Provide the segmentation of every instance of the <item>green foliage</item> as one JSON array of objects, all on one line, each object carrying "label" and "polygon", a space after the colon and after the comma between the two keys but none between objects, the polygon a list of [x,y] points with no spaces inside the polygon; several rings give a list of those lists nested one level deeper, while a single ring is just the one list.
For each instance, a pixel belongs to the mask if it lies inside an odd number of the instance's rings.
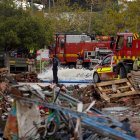
[{"label": "green foliage", "polygon": [[[111,0],[108,0],[101,2],[103,0],[99,0],[101,1],[98,1],[98,5],[100,5],[100,11],[92,12],[91,28],[91,32],[94,32],[106,35],[109,34],[113,35],[117,33],[115,32],[123,32],[127,30],[129,30],[129,32],[139,32],[140,30],[140,8],[140,4],[139,0],[130,1],[122,0],[118,5],[117,1],[115,2]],[[93,5],[97,5],[97,1],[95,0],[87,0],[89,4]],[[94,9],[91,10],[95,11]]]},{"label": "green foliage", "polygon": [[126,16],[124,17],[126,17],[125,20],[127,24],[126,25],[126,26],[130,31],[135,32],[140,32],[140,15],[139,17],[140,13],[140,7],[139,9],[140,5],[140,1],[138,0],[133,1],[128,3],[129,2],[125,2],[128,6],[127,5],[127,10],[125,11],[124,12]]},{"label": "green foliage", "polygon": [[[123,32],[128,29],[131,32],[140,32],[140,4],[139,0],[129,2],[125,0],[120,1],[123,3],[118,5],[117,0],[115,2],[111,0],[86,0],[87,4],[90,8],[88,9],[79,6],[78,4],[70,5],[70,0],[54,0],[55,4],[50,8],[46,7],[42,12],[30,8],[25,11],[20,8],[16,8],[12,0],[1,0],[0,7],[0,47],[4,49],[6,48],[11,49],[19,47],[33,48],[37,49],[52,44],[54,38],[53,37],[54,33],[59,32],[86,32],[102,34],[107,35],[114,35],[118,32]],[[45,0],[36,0],[35,2],[41,3],[45,4]]]},{"label": "green foliage", "polygon": [[6,49],[14,49],[18,47],[24,47],[29,49],[33,48],[35,49],[44,48],[44,46],[47,46],[51,44],[53,40],[53,35],[51,27],[49,22],[47,22],[41,17],[33,16],[28,12],[21,9],[19,9],[15,8],[15,6],[10,0],[6,0],[7,2],[6,4],[5,1],[4,1],[0,3],[0,44],[1,48]]},{"label": "green foliage", "polygon": [[48,10],[46,11],[47,13],[46,19],[50,21],[51,21],[52,25],[52,29],[53,28],[55,32],[86,32],[87,30],[88,22],[87,18],[88,19],[87,15],[84,9],[83,9],[79,6],[76,4],[69,6],[70,0],[57,0],[54,7],[52,7],[50,11]]}]

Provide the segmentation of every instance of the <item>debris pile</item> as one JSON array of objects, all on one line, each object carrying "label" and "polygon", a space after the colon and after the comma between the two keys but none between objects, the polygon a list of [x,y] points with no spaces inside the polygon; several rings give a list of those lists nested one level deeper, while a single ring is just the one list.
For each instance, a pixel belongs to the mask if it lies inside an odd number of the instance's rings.
[{"label": "debris pile", "polygon": [[[17,137],[17,139],[34,139],[38,137],[41,137],[45,139],[52,137],[52,138],[56,137],[55,140],[62,139],[88,139],[92,140],[94,137],[103,139],[107,138],[112,139],[117,139],[121,138],[130,139],[135,139],[133,131],[131,131],[131,128],[125,128],[126,124],[128,126],[128,122],[124,120],[124,122],[120,122],[111,118],[111,117],[107,116],[98,110],[92,107],[95,102],[93,101],[83,112],[82,106],[82,102],[66,94],[63,86],[59,87],[53,86],[53,92],[52,94],[53,100],[50,104],[46,99],[46,96],[44,96],[43,92],[33,89],[29,86],[25,85],[17,85],[12,87],[11,93],[16,102],[16,108],[14,105],[10,114],[7,121],[4,133],[4,137],[10,139],[14,133],[14,137]],[[45,107],[49,109],[49,114],[41,118],[38,114],[38,110],[35,105],[40,105]],[[72,104],[72,105],[68,107],[64,107],[61,100],[66,100],[69,105]],[[10,123],[14,124],[12,120],[13,117],[18,123],[14,127],[12,130]],[[31,131],[32,127],[35,127],[34,131]],[[18,132],[14,132],[15,128]],[[30,120],[33,116],[32,121]],[[15,114],[12,113],[13,110]],[[23,115],[23,113],[26,114],[27,115]],[[51,86],[48,87],[51,88]],[[15,127],[18,126],[18,128]]]},{"label": "debris pile", "polygon": [[6,90],[8,89],[8,85],[7,80],[6,78],[8,74],[8,70],[5,68],[1,68],[0,71],[0,137],[2,136],[2,132],[5,126],[5,121],[6,121],[8,116],[8,112],[11,110],[11,106],[12,100],[10,96],[8,95]]},{"label": "debris pile", "polygon": [[30,82],[35,83],[39,82],[39,79],[37,77],[37,73],[33,72],[28,73],[30,72],[25,72],[27,73],[14,74],[12,75],[17,82]]},{"label": "debris pile", "polygon": [[41,90],[34,88],[27,84],[20,85],[15,82],[9,80],[13,79],[7,78],[9,81],[7,88],[3,90],[1,88],[1,95],[2,99],[1,103],[2,113],[7,112],[8,116],[4,130],[4,138],[11,140],[15,137],[15,140],[22,139],[39,139],[70,140],[76,140],[80,139],[87,140],[112,140],[117,139],[136,140],[139,134],[140,122],[139,115],[140,117],[140,95],[135,90],[128,80],[126,79],[117,80],[88,85],[85,87],[81,87],[77,85],[66,86],[64,85],[57,85],[51,84],[47,86],[42,86],[38,84]]}]

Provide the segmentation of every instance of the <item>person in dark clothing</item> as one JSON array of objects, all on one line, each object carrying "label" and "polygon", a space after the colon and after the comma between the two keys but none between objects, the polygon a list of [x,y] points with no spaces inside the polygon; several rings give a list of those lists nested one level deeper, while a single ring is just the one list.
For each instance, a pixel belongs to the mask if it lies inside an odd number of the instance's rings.
[{"label": "person in dark clothing", "polygon": [[82,67],[83,60],[81,56],[79,55],[81,54],[77,54],[78,56],[76,62],[76,69],[81,69]]},{"label": "person in dark clothing", "polygon": [[53,83],[59,84],[58,83],[58,78],[57,74],[58,70],[59,61],[56,55],[54,55],[52,60],[53,68],[52,66],[53,76]]}]

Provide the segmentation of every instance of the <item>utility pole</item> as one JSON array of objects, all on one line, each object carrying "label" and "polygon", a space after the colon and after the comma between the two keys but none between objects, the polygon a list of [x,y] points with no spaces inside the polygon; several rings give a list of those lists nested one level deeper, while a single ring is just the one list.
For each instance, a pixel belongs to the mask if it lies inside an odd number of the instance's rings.
[{"label": "utility pole", "polygon": [[136,26],[135,24],[136,32],[138,32],[138,15],[136,13],[136,24],[135,22]]},{"label": "utility pole", "polygon": [[92,32],[91,31],[91,25],[92,15],[93,3],[91,3],[90,15],[89,20],[88,33]]},{"label": "utility pole", "polygon": [[55,7],[55,4],[54,0],[53,1],[53,7]]},{"label": "utility pole", "polygon": [[31,0],[31,13],[33,16],[33,0]]},{"label": "utility pole", "polygon": [[49,14],[50,12],[51,4],[51,0],[49,0]]}]

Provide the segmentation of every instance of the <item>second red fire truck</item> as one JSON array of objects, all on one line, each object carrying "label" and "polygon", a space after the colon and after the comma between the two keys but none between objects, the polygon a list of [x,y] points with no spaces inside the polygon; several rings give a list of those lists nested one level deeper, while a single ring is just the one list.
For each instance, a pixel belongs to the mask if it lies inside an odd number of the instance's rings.
[{"label": "second red fire truck", "polygon": [[140,59],[140,41],[139,36],[138,34],[130,33],[118,33],[115,40],[111,42],[110,46],[113,51],[113,53],[106,56],[102,61],[102,62],[95,66],[93,72],[93,82],[97,83],[103,80],[107,80],[117,78],[126,78],[128,73],[133,69],[133,64],[136,59]]}]

